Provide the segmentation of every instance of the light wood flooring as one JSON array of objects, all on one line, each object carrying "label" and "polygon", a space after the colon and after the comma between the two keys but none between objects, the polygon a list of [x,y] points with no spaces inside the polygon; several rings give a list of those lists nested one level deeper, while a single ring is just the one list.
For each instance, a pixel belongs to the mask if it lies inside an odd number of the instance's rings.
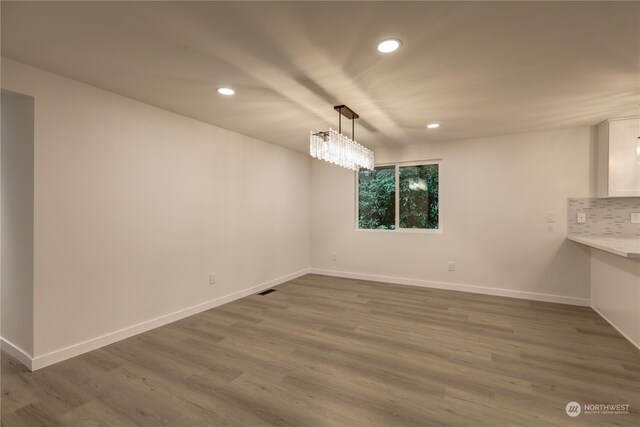
[{"label": "light wood flooring", "polygon": [[[254,295],[208,311],[32,373],[8,355],[2,353],[2,426],[192,426],[349,426],[545,426],[640,425],[640,352],[590,308],[312,275],[308,275],[276,287],[277,291],[266,296]],[[629,415],[580,415],[574,419],[565,414],[565,405],[569,402],[631,404]]]}]

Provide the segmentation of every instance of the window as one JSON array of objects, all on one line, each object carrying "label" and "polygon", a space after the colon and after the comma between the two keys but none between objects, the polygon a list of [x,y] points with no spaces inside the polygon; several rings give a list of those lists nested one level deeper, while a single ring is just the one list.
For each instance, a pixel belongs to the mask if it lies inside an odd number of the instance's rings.
[{"label": "window", "polygon": [[395,229],[396,183],[396,174],[394,166],[376,167],[373,171],[365,170],[359,171],[359,186],[358,190],[359,200],[359,228],[368,229]]},{"label": "window", "polygon": [[410,229],[435,230],[440,229],[439,218],[439,163],[432,163],[387,165],[377,167],[372,171],[364,170],[358,171],[358,195],[357,208],[359,229],[395,230]]}]

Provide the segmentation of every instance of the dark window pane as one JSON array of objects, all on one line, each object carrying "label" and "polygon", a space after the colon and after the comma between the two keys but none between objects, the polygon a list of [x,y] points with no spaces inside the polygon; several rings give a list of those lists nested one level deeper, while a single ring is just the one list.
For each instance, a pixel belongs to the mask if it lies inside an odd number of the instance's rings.
[{"label": "dark window pane", "polygon": [[359,170],[359,220],[358,227],[364,229],[395,229],[395,169],[392,165],[391,167],[376,167],[373,171],[365,170]]},{"label": "dark window pane", "polygon": [[439,183],[438,164],[432,165],[408,166],[402,166],[399,168],[400,174],[400,192],[399,196],[400,210],[400,228],[414,228],[435,229],[439,229],[439,205],[438,201]]}]

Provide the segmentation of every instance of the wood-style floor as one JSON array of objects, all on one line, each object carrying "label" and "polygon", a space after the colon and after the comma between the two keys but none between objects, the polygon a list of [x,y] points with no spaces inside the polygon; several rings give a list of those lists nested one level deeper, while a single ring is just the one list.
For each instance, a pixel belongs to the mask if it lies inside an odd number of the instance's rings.
[{"label": "wood-style floor", "polygon": [[[589,308],[447,291],[309,275],[278,286],[271,295],[248,297],[32,373],[6,354],[2,354],[2,426],[72,425],[77,426],[310,426],[471,426],[640,425],[640,352]],[[565,414],[565,405],[572,400],[584,404],[630,404],[631,415],[580,415],[574,419]]]}]

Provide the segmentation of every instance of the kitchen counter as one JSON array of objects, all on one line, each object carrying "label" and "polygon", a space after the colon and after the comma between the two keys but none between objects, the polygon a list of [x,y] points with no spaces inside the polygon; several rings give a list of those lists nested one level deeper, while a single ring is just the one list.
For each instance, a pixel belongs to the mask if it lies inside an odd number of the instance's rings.
[{"label": "kitchen counter", "polygon": [[640,259],[640,238],[623,238],[615,237],[593,236],[569,235],[567,239],[586,245],[627,258],[635,258]]}]

